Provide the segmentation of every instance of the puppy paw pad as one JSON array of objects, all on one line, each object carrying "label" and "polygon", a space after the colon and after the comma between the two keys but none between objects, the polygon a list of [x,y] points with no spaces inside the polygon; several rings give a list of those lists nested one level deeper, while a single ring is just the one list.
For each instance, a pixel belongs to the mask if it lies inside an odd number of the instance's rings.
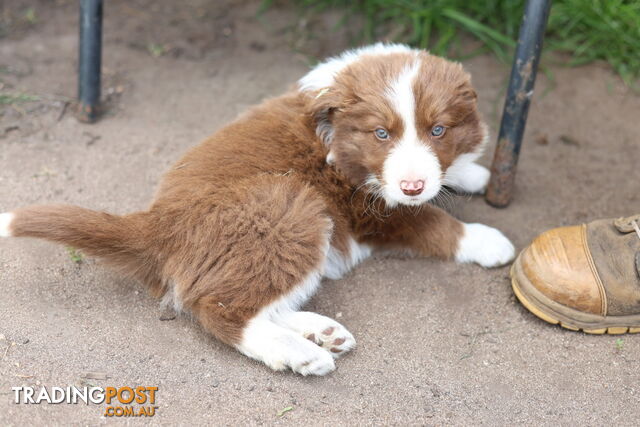
[{"label": "puppy paw pad", "polygon": [[339,345],[343,344],[346,340],[346,338],[338,338],[333,341],[333,345]]},{"label": "puppy paw pad", "polygon": [[322,333],[324,336],[328,336],[332,334],[334,332],[335,328],[333,327],[329,327],[322,331]]},{"label": "puppy paw pad", "polygon": [[340,326],[327,328],[323,330],[319,345],[330,352],[334,357],[338,357],[355,346],[355,340],[349,331],[340,325]]}]

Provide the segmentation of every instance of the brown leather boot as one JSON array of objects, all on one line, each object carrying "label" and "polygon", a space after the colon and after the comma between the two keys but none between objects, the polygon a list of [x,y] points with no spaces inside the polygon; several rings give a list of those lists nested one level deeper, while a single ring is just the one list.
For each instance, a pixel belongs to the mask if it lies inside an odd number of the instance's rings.
[{"label": "brown leather boot", "polygon": [[573,330],[596,334],[615,334],[640,332],[640,214],[627,218],[601,220],[577,226],[563,227],[550,230],[537,237],[527,248],[522,251],[512,266],[511,273],[513,290],[521,303],[535,315],[548,322]]}]

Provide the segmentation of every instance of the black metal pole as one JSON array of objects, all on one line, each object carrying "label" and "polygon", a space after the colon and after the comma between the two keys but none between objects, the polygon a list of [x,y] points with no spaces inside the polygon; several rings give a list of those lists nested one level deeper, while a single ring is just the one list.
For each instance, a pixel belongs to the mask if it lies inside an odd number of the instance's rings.
[{"label": "black metal pole", "polygon": [[530,102],[536,77],[543,39],[552,0],[528,0],[526,4],[520,31],[499,133],[498,141],[491,169],[491,176],[486,195],[487,203],[497,207],[506,207],[511,201],[513,185],[515,180],[516,168],[524,131]]},{"label": "black metal pole", "polygon": [[80,0],[80,19],[78,85],[78,120],[89,123],[95,121],[98,115],[100,96],[101,64],[102,30],[103,0]]}]

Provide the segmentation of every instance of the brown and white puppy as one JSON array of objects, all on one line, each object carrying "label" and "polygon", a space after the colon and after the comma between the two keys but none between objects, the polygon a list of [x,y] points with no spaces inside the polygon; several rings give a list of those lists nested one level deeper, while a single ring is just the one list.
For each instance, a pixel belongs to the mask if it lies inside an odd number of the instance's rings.
[{"label": "brown and white puppy", "polygon": [[488,136],[479,114],[469,76],[458,64],[400,45],[379,44],[344,53],[317,66],[290,92],[255,107],[187,153],[166,176],[149,210],[119,217],[72,206],[33,206],[0,215],[0,235],[43,238],[78,248],[109,263],[146,284],[153,294],[192,314],[215,337],[276,370],[289,369],[304,375],[324,375],[335,369],[334,359],[356,346],[354,338],[342,325],[325,316],[298,310],[317,289],[322,277],[337,278],[381,247],[492,267],[508,263],[514,256],[514,246],[498,230],[479,224],[464,224],[429,203],[447,185],[472,193],[483,191],[490,173],[475,163]]}]

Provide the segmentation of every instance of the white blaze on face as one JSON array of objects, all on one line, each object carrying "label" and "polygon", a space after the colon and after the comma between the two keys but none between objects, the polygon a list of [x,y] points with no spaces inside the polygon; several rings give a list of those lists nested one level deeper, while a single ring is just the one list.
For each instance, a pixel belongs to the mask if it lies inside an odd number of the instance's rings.
[{"label": "white blaze on face", "polygon": [[[428,145],[422,142],[418,135],[416,127],[416,104],[413,89],[413,85],[420,69],[420,62],[417,60],[406,67],[388,89],[386,95],[391,102],[397,114],[401,117],[403,124],[403,133],[400,139],[389,153],[384,163],[382,172],[383,184],[382,193],[387,204],[392,207],[399,204],[412,205],[419,205],[436,196],[440,190],[442,172],[438,158]],[[423,181],[424,185],[422,192],[415,195],[406,195],[401,188],[401,184],[404,181],[409,183]]]}]

